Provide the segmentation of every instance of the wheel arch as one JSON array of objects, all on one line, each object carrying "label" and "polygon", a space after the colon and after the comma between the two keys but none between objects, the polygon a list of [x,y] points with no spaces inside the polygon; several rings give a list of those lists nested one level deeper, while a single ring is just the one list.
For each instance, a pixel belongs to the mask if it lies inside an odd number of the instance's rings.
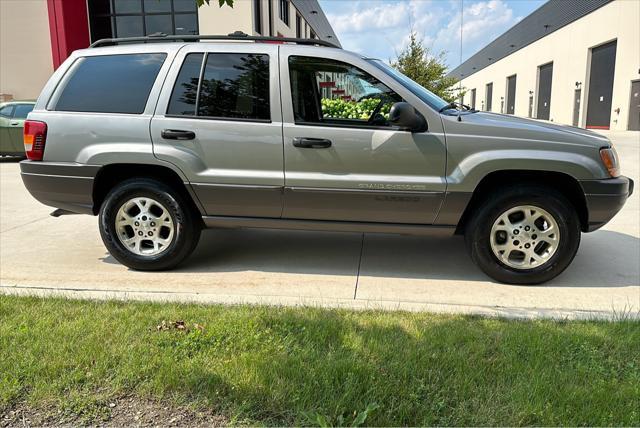
[{"label": "wheel arch", "polygon": [[97,215],[107,195],[113,187],[127,179],[138,178],[150,178],[155,179],[166,184],[183,196],[194,212],[203,215],[204,211],[200,202],[188,182],[184,181],[179,173],[167,166],[150,164],[128,163],[107,164],[99,169],[94,180],[92,196],[93,202],[93,213]]},{"label": "wheel arch", "polygon": [[579,217],[581,231],[586,232],[588,228],[588,209],[584,193],[577,179],[568,174],[555,171],[529,170],[498,170],[486,174],[478,183],[457,224],[455,234],[463,234],[466,226],[469,222],[473,213],[482,203],[486,196],[492,192],[508,186],[532,184],[540,186],[547,186],[560,192],[571,202]]}]

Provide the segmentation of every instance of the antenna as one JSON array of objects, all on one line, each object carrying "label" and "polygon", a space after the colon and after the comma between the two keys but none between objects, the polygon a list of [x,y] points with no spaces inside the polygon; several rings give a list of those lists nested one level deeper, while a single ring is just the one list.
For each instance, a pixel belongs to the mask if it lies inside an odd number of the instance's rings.
[{"label": "antenna", "polygon": [[[461,66],[463,58],[463,17],[464,13],[463,4],[464,0],[460,0],[460,51],[459,66]],[[462,96],[462,88],[461,79],[459,83],[459,91],[460,103],[462,104],[463,99]]]},{"label": "antenna", "polygon": [[[463,44],[463,1],[465,0],[460,0],[460,54],[459,67],[462,63],[463,53],[462,54]],[[464,108],[463,104],[462,87],[461,78],[459,84],[459,102],[460,104],[457,119],[458,123],[462,121],[461,116],[462,109]]]}]

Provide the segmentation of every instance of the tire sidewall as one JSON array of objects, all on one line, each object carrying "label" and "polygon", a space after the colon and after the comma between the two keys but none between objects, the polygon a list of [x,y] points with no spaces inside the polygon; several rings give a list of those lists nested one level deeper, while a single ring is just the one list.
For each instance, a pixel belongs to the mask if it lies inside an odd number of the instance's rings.
[{"label": "tire sidewall", "polygon": [[[572,204],[561,195],[549,190],[542,191],[536,187],[515,189],[506,192],[501,196],[483,206],[480,210],[467,235],[467,242],[472,258],[487,275],[501,282],[517,284],[538,284],[548,281],[563,272],[573,259],[579,246],[581,234],[579,221]],[[549,260],[541,266],[530,269],[516,269],[502,263],[492,251],[490,243],[490,233],[496,219],[505,212],[512,208],[524,205],[532,205],[543,209],[549,213],[558,224],[560,240],[557,250]]]},{"label": "tire sidewall", "polygon": [[[146,179],[137,179],[125,181],[110,192],[101,207],[99,218],[99,228],[102,239],[110,254],[121,263],[133,269],[140,270],[163,270],[172,268],[185,258],[193,250],[192,240],[197,239],[195,231],[195,224],[187,206],[173,189],[158,181]],[[118,237],[115,222],[118,211],[122,205],[131,199],[137,197],[146,197],[156,200],[166,208],[174,224],[174,237],[169,247],[159,254],[146,256],[136,254],[127,249]]]}]

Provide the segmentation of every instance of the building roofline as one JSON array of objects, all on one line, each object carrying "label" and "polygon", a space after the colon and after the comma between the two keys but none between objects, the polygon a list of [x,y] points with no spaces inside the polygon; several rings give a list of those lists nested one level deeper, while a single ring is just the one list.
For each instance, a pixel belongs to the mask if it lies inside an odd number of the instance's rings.
[{"label": "building roofline", "polygon": [[476,73],[502,59],[564,27],[609,3],[614,0],[549,0],[512,27],[448,73],[446,77],[453,77],[462,80]]},{"label": "building roofline", "polygon": [[342,47],[338,37],[332,27],[318,1],[319,0],[291,0],[291,1],[297,10],[304,18],[311,27],[318,38],[335,45]]}]

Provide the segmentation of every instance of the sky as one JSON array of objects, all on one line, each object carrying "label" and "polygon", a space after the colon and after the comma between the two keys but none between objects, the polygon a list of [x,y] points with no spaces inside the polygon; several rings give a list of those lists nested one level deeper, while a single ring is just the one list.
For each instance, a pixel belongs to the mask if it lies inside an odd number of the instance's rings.
[{"label": "sky", "polygon": [[401,50],[407,45],[412,27],[434,54],[445,51],[445,61],[451,70],[460,63],[460,11],[463,7],[462,61],[466,60],[479,50],[543,4],[546,0],[319,0],[322,8],[342,44],[343,48],[387,61],[394,59]]}]

